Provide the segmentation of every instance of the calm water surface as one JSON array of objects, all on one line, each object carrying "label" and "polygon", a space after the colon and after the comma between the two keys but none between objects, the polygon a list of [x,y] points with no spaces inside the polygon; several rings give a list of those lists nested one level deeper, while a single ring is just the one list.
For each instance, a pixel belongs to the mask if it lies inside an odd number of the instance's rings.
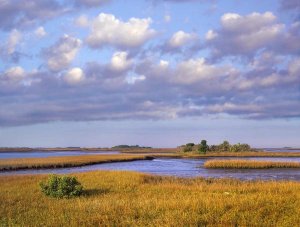
[{"label": "calm water surface", "polygon": [[[135,171],[152,174],[185,177],[204,177],[227,178],[234,178],[246,180],[262,179],[263,180],[284,180],[282,179],[300,181],[300,169],[265,169],[259,170],[255,169],[251,170],[221,169],[207,169],[203,168],[203,163],[209,159],[179,159],[159,158],[151,161],[147,160],[128,162],[111,163],[91,165],[87,166],[57,169],[26,170],[0,172],[0,175],[19,174],[47,174],[52,173],[61,174],[99,170],[118,170]],[[289,161],[300,162],[300,158],[264,158],[260,157],[258,158],[245,158],[243,159],[260,160],[283,161]]]},{"label": "calm water surface", "polygon": [[300,149],[293,149],[279,148],[263,148],[260,150],[264,150],[266,152],[300,152]]}]

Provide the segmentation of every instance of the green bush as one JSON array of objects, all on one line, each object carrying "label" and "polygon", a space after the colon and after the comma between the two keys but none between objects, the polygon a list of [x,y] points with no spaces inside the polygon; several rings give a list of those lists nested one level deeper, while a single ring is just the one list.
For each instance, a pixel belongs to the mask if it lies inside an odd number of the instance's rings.
[{"label": "green bush", "polygon": [[50,175],[47,181],[45,182],[40,182],[41,191],[46,195],[51,197],[60,198],[69,198],[81,195],[83,190],[83,188],[81,184],[77,181],[76,177],[60,176],[54,175]]},{"label": "green bush", "polygon": [[209,147],[207,144],[207,141],[205,140],[201,140],[201,142],[198,147],[198,152],[201,153],[206,154],[207,151]]}]

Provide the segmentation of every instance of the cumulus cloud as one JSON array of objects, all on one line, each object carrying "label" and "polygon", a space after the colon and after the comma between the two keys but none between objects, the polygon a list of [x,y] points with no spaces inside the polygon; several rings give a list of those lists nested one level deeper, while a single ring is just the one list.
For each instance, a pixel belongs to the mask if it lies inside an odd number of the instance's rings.
[{"label": "cumulus cloud", "polygon": [[[202,58],[193,58],[183,61],[170,63],[162,59],[144,59],[136,62],[134,69],[113,78],[106,65],[88,63],[84,68],[72,68],[65,73],[62,78],[67,84],[60,84],[60,76],[53,76],[53,73],[45,74],[38,77],[44,79],[39,83],[32,83],[30,89],[25,90],[24,85],[20,84],[10,87],[5,86],[1,81],[9,76],[13,78],[23,78],[24,70],[17,68],[8,69],[0,77],[0,91],[7,107],[12,112],[0,110],[0,125],[16,125],[61,120],[81,121],[116,119],[166,119],[189,116],[193,116],[226,114],[248,118],[287,118],[300,116],[299,93],[298,85],[300,81],[299,66],[299,57],[294,57],[284,65],[273,64],[278,61],[277,57],[271,58],[270,53],[261,53],[249,67],[242,70],[236,70],[233,66],[221,64],[217,65],[208,62]],[[13,102],[22,96],[22,105],[14,105]],[[260,59],[265,59],[265,67],[256,63]],[[43,100],[42,106],[38,100]]]},{"label": "cumulus cloud", "polygon": [[168,45],[172,48],[176,48],[181,47],[194,40],[197,38],[197,35],[192,33],[187,33],[181,30],[177,32],[173,34],[173,35],[168,42]]},{"label": "cumulus cloud", "polygon": [[73,85],[75,85],[81,83],[83,81],[85,77],[83,72],[81,68],[77,67],[71,69],[64,75],[64,79],[68,84]]},{"label": "cumulus cloud", "polygon": [[115,46],[121,48],[129,48],[136,47],[140,46],[150,39],[156,34],[155,30],[150,28],[150,25],[152,21],[150,18],[138,19],[140,18],[130,18],[127,22],[120,20],[111,14],[107,14],[101,13],[91,22],[91,26],[90,33],[87,38],[87,42],[90,47],[95,48],[101,48],[106,45]]},{"label": "cumulus cloud", "polygon": [[[12,66],[7,69],[2,73],[0,73],[0,89],[2,89],[2,94],[5,94],[5,91],[8,91],[13,88],[16,89],[20,89],[20,87],[27,87],[33,85],[31,84],[35,84],[40,83],[41,79],[37,70],[36,69],[30,70],[32,71],[27,71],[21,66]],[[13,93],[18,94],[18,90]]]},{"label": "cumulus cloud", "polygon": [[82,15],[80,16],[75,20],[75,24],[80,27],[88,27],[89,23],[89,20],[87,16],[86,15]]},{"label": "cumulus cloud", "polygon": [[43,26],[41,26],[37,28],[34,32],[35,35],[39,38],[41,38],[47,35],[47,34]]},{"label": "cumulus cloud", "polygon": [[207,41],[215,39],[218,35],[215,31],[211,30],[209,30],[206,34],[205,36],[206,40],[209,40]]},{"label": "cumulus cloud", "polygon": [[22,55],[19,49],[20,45],[22,41],[23,37],[22,33],[18,30],[17,29],[13,29],[8,35],[7,40],[2,43],[0,43],[0,56],[3,60],[3,61],[7,62],[11,61],[16,63],[17,62],[19,61],[21,55]]},{"label": "cumulus cloud", "polygon": [[126,80],[128,84],[134,84],[139,81],[143,81],[147,78],[143,75],[131,75],[127,77]]},{"label": "cumulus cloud", "polygon": [[188,33],[181,30],[180,30],[176,32],[167,40],[153,48],[154,49],[162,53],[163,54],[179,54],[183,58],[189,58],[191,57],[198,52],[201,48],[200,40],[198,35],[195,33]]},{"label": "cumulus cloud", "polygon": [[227,75],[236,72],[233,68],[225,66],[220,67],[206,63],[204,58],[200,58],[198,59],[190,59],[190,60],[179,63],[176,69],[174,74],[175,74],[173,78],[174,78],[175,82],[185,84],[192,84],[199,81],[208,81],[217,77],[224,76],[229,76]]},{"label": "cumulus cloud", "polygon": [[300,78],[300,57],[298,57],[296,58],[291,60],[288,66],[288,71],[292,77],[298,77],[299,80]]},{"label": "cumulus cloud", "polygon": [[131,66],[132,62],[132,60],[128,59],[128,53],[126,52],[118,52],[114,53],[111,59],[110,67],[113,71],[117,71],[118,72],[126,70]]},{"label": "cumulus cloud", "polygon": [[80,48],[81,44],[82,43],[80,39],[75,38],[68,35],[65,35],[59,39],[54,45],[49,48],[45,50],[45,55],[47,60],[47,64],[50,70],[55,71],[59,71],[68,67],[76,56],[76,55]]},{"label": "cumulus cloud", "polygon": [[214,57],[233,56],[237,55],[238,56],[244,55],[245,56],[254,55],[259,49],[276,46],[276,42],[280,42],[281,39],[285,30],[285,25],[277,22],[277,18],[273,13],[269,12],[262,13],[262,14],[255,12],[244,16],[238,14],[230,13],[224,14],[221,18],[221,28],[217,30],[209,30],[206,35],[207,46],[211,48]]},{"label": "cumulus cloud", "polygon": [[5,77],[9,79],[9,80],[16,81],[22,80],[25,76],[25,72],[23,68],[19,66],[14,66],[16,67],[12,67],[5,71],[5,74],[4,72]]},{"label": "cumulus cloud", "polygon": [[14,29],[10,34],[8,38],[6,46],[8,56],[9,55],[10,55],[14,53],[17,45],[20,43],[22,36],[20,32],[18,30]]},{"label": "cumulus cloud", "polygon": [[[86,121],[116,119],[168,119],[177,117],[226,114],[246,118],[287,118],[300,117],[299,91],[300,77],[300,61],[299,57],[300,45],[300,25],[299,21],[284,24],[271,12],[260,13],[254,12],[247,15],[242,15],[235,13],[226,13],[221,17],[219,27],[208,29],[201,44],[199,35],[181,30],[171,35],[167,40],[157,39],[147,45],[143,45],[158,34],[152,27],[152,20],[148,18],[132,18],[125,20],[110,14],[101,14],[94,18],[87,17],[83,14],[77,18],[67,18],[78,26],[87,28],[88,34],[84,41],[86,45],[92,48],[105,48],[103,55],[97,50],[87,58],[89,62],[82,62],[78,68],[71,65],[82,46],[82,40],[69,35],[63,36],[42,51],[47,68],[42,66],[35,70],[31,70],[28,65],[5,63],[0,70],[0,85],[1,105],[6,107],[0,109],[0,125],[19,125],[53,121]],[[105,1],[98,0],[56,1],[36,1],[25,9],[17,0],[13,6],[9,0],[0,6],[0,10],[6,7],[6,15],[13,16],[10,23],[0,20],[0,29],[7,31],[7,36],[1,45],[1,58],[16,55],[22,48],[21,42],[26,41],[26,30],[21,30],[28,25],[37,37],[43,37],[46,33],[41,21],[51,18],[65,10],[67,4],[75,9],[101,6]],[[48,15],[30,14],[33,9],[43,8],[47,2],[49,3]],[[100,61],[100,57],[112,52],[108,60]],[[61,10],[52,13],[54,4],[61,6]],[[83,49],[84,56],[93,50]],[[207,49],[200,53],[200,44]],[[0,19],[5,17],[0,13]],[[26,43],[25,47],[33,43]],[[21,11],[16,12],[16,7]],[[74,35],[79,31],[74,30]],[[95,54],[99,54],[95,60]]]}]

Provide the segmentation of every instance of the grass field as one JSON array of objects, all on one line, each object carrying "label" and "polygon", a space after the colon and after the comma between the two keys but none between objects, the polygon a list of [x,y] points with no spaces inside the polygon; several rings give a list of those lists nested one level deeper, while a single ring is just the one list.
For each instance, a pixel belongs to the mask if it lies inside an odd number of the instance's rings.
[{"label": "grass field", "polygon": [[93,155],[71,156],[50,157],[44,158],[29,158],[7,159],[0,159],[0,171],[7,170],[27,169],[50,168],[54,168],[71,167],[88,165],[95,164],[113,162],[132,161],[137,160],[141,160],[150,159],[152,158],[144,155],[124,154],[117,155]]},{"label": "grass field", "polygon": [[266,161],[246,160],[210,160],[204,163],[204,168],[213,168],[234,169],[258,169],[277,168],[300,168],[300,163],[294,162],[282,162]]},{"label": "grass field", "polygon": [[236,180],[217,180],[196,178],[192,179],[179,179],[168,177],[151,176],[132,172],[118,172],[99,171],[74,174],[83,185],[85,189],[84,195],[78,198],[61,200],[45,197],[40,191],[38,182],[45,179],[46,175],[24,176],[0,176],[0,226],[238,226],[300,226],[300,183],[294,182],[244,182]]}]

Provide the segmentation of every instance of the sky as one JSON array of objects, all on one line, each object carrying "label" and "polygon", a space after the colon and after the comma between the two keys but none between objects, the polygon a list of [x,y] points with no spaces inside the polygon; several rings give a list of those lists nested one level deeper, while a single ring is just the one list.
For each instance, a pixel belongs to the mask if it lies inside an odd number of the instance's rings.
[{"label": "sky", "polygon": [[160,147],[173,147],[190,142],[198,143],[205,138],[209,144],[218,144],[225,140],[235,143],[248,143],[255,147],[300,147],[300,0],[212,0],[67,0],[26,0],[26,4],[21,0],[0,0],[0,147],[62,147],[69,146],[108,147],[120,144],[127,144]]}]

